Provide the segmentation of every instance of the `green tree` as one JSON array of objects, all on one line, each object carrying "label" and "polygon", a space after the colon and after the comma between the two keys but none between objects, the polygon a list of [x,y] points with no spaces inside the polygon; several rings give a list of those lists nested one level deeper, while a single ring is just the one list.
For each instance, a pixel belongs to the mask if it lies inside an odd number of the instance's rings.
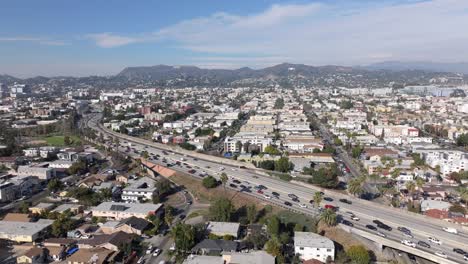
[{"label": "green tree", "polygon": [[350,259],[352,264],[366,264],[370,263],[371,259],[368,251],[363,246],[359,245],[353,245],[355,246],[351,246],[346,252],[347,255]]},{"label": "green tree", "polygon": [[228,181],[228,177],[226,173],[222,172],[224,173],[221,173],[220,178],[220,180],[224,188],[225,189],[226,189],[226,185]]},{"label": "green tree", "polygon": [[257,215],[257,209],[255,205],[256,204],[251,204],[247,206],[246,211],[246,216],[249,223],[252,224],[256,221]]},{"label": "green tree", "polygon": [[218,181],[212,176],[209,176],[205,177],[202,181],[202,185],[206,188],[214,188],[218,185]]},{"label": "green tree", "polygon": [[280,155],[281,153],[276,147],[272,145],[268,145],[265,149],[264,153],[272,155]]},{"label": "green tree", "polygon": [[267,232],[272,236],[276,236],[277,238],[278,234],[279,236],[281,224],[279,218],[275,215],[273,216],[271,216],[267,223]]},{"label": "green tree", "polygon": [[280,242],[278,238],[275,236],[266,242],[265,247],[265,251],[271,255],[276,257],[282,254],[282,247]]},{"label": "green tree", "polygon": [[414,193],[416,186],[415,182],[413,181],[409,181],[405,183],[405,186],[410,195],[412,196],[413,192]]},{"label": "green tree", "polygon": [[292,164],[287,157],[281,157],[281,158],[275,161],[275,166],[274,164],[275,171],[283,172],[283,173],[287,172],[293,168],[293,166]]},{"label": "green tree", "polygon": [[466,134],[462,134],[458,136],[456,140],[456,144],[459,146],[466,147],[468,146],[468,133],[464,133]]},{"label": "green tree", "polygon": [[24,201],[22,201],[20,205],[18,210],[19,210],[20,213],[27,214],[29,213],[29,206],[30,206],[28,202]]},{"label": "green tree", "polygon": [[314,195],[314,199],[313,197],[314,203],[314,205],[318,208],[320,205],[323,199],[323,197],[321,193],[319,192],[315,192]]},{"label": "green tree", "polygon": [[234,207],[232,203],[229,199],[222,197],[212,202],[209,208],[209,212],[211,220],[216,221],[224,222],[228,222],[231,220],[233,212],[234,212]]},{"label": "green tree", "polygon": [[463,200],[465,202],[465,206],[468,207],[468,188],[464,186],[459,186],[456,190],[458,193],[462,201]]},{"label": "green tree", "polygon": [[450,206],[449,211],[452,212],[460,213],[464,215],[466,214],[466,209],[462,206],[458,204],[453,204],[455,205]]},{"label": "green tree", "polygon": [[277,98],[274,105],[274,109],[283,109],[284,105],[284,99],[282,98]]},{"label": "green tree", "polygon": [[70,138],[71,137],[67,135],[65,136],[64,137],[64,143],[67,147],[68,146],[72,144],[72,142]]},{"label": "green tree", "polygon": [[174,210],[175,209],[170,206],[166,206],[165,209],[165,211],[164,220],[167,226],[171,226],[174,219],[174,214],[173,216]]},{"label": "green tree", "polygon": [[355,196],[359,196],[363,194],[364,192],[363,183],[362,179],[358,178],[357,178],[350,180],[348,183],[348,191]]},{"label": "green tree", "polygon": [[52,179],[48,182],[47,187],[47,189],[51,192],[55,192],[61,190],[63,188],[63,184],[60,180],[56,179]]},{"label": "green tree", "polygon": [[361,155],[363,151],[363,148],[360,146],[355,146],[352,150],[352,157],[355,158],[359,158]]},{"label": "green tree", "polygon": [[171,234],[174,240],[175,244],[176,251],[183,252],[188,252],[195,244],[196,233],[195,228],[187,224],[179,223],[173,227],[171,231]]},{"label": "green tree", "polygon": [[330,209],[326,209],[321,213],[320,217],[320,221],[323,221],[326,225],[331,226],[332,226],[336,225],[337,221],[337,216],[334,210]]}]

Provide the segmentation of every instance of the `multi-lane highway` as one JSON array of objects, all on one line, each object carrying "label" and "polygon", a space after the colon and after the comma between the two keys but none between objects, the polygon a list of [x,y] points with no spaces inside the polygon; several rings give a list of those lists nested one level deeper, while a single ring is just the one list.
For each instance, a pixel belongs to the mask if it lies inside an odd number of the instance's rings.
[{"label": "multi-lane highway", "polygon": [[[99,126],[99,114],[87,121],[88,126],[105,134],[120,137],[121,150],[125,150],[131,141],[134,151],[140,152],[145,150],[157,159],[152,160],[162,165],[172,164],[172,169],[187,173],[192,170],[197,171],[190,174],[198,178],[201,172],[218,178],[221,172],[225,172],[230,180],[227,185],[234,184],[240,192],[240,185],[246,186],[245,190],[251,189],[247,193],[265,201],[311,215],[317,215],[319,209],[312,206],[309,202],[317,191],[323,191],[325,196],[334,200],[330,202],[323,200],[322,205],[328,204],[338,207],[340,215],[354,224],[354,227],[373,233],[377,233],[377,231],[365,228],[366,225],[374,225],[373,220],[379,220],[393,228],[392,232],[380,229],[377,230],[386,235],[386,239],[395,241],[410,240],[414,242],[424,241],[432,245],[429,249],[418,245],[416,247],[426,254],[434,254],[439,251],[446,254],[449,261],[464,262],[462,255],[453,252],[453,247],[468,250],[468,234],[464,233],[458,226],[397,209],[388,207],[335,192],[309,185],[291,183],[267,176],[263,173],[254,170],[244,169],[225,163],[221,164],[217,161],[201,158],[197,155],[182,154],[177,151],[168,151],[167,146],[135,138],[125,135],[114,133]],[[409,239],[403,232],[397,231],[397,227],[405,227],[409,229],[414,237]],[[459,234],[446,233],[442,228],[448,226],[458,228]],[[433,244],[428,241],[428,237],[435,237],[442,241],[441,245]],[[293,202],[287,194],[295,194],[301,202]],[[257,192],[256,187],[261,185],[266,186],[262,194]],[[360,221],[351,220],[348,211],[360,218]],[[342,197],[351,200],[351,204],[339,202]],[[285,205],[285,201],[292,205]],[[440,262],[444,261],[441,257]],[[175,162],[179,161],[180,165]]]}]

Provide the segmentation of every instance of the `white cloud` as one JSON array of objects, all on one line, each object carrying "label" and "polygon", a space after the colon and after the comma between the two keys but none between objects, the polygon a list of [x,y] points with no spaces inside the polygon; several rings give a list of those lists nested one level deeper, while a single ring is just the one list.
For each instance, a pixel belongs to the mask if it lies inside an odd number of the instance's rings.
[{"label": "white cloud", "polygon": [[59,46],[67,45],[68,43],[64,41],[51,39],[47,38],[27,37],[0,37],[0,42],[31,42],[38,43],[42,45]]},{"label": "white cloud", "polygon": [[94,40],[99,47],[108,48],[116,47],[130,44],[140,42],[143,40],[141,39],[121,36],[109,33],[101,33],[97,34],[89,34],[85,36],[86,38]]},{"label": "white cloud", "polygon": [[[432,0],[430,1],[409,1],[405,3],[376,3],[361,6],[355,3],[341,2],[334,4],[329,2],[291,5],[286,4],[274,5],[262,12],[243,16],[224,12],[219,12],[209,16],[186,20],[150,33],[141,34],[140,37],[129,37],[103,33],[90,36],[100,47],[113,47],[135,43],[165,40],[176,43],[177,47],[210,56],[211,60],[196,59],[200,65],[226,65],[249,66],[267,63],[273,64],[283,62],[282,58],[287,58],[289,62],[313,64],[343,64],[348,65],[369,63],[384,60],[424,60],[451,61],[468,60],[466,25],[468,25],[468,0]],[[213,61],[214,56],[224,58]]]}]

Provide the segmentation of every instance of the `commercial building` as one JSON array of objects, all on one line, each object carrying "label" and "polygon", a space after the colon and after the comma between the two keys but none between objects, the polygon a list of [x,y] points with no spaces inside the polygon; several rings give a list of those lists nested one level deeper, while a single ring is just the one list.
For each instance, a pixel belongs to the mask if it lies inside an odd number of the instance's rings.
[{"label": "commercial building", "polygon": [[27,222],[5,221],[0,221],[0,239],[4,239],[13,241],[18,242],[31,242],[35,241],[40,238],[47,233],[47,229],[53,224],[53,220],[41,219],[36,222]]}]

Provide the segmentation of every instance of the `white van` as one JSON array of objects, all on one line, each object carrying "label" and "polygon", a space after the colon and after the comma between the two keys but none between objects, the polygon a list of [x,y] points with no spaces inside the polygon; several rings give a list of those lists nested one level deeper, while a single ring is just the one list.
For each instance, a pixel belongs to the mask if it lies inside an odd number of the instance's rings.
[{"label": "white van", "polygon": [[449,233],[456,234],[458,233],[457,229],[449,227],[443,227],[443,229],[444,231]]}]

